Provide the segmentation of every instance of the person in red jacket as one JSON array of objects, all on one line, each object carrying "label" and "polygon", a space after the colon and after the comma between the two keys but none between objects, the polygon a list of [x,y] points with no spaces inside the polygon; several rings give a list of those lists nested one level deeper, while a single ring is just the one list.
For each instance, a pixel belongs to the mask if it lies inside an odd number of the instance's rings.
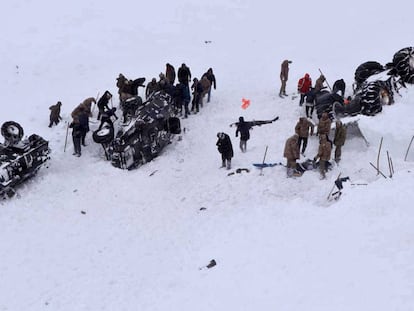
[{"label": "person in red jacket", "polygon": [[302,106],[304,102],[305,96],[310,90],[312,86],[312,81],[308,73],[306,73],[304,77],[300,78],[298,82],[298,93],[300,93],[300,100],[299,105]]}]

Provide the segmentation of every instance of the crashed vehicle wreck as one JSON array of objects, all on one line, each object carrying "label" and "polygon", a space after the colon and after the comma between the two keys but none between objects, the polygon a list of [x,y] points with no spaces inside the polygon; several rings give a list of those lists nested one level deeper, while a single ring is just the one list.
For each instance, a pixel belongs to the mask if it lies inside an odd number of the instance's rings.
[{"label": "crashed vehicle wreck", "polygon": [[355,73],[354,94],[346,99],[341,98],[334,93],[330,95],[328,94],[320,94],[316,98],[315,107],[319,118],[323,112],[328,112],[333,119],[336,116],[354,116],[358,114],[373,116],[382,111],[383,105],[390,105],[394,103],[394,93],[399,91],[399,89],[406,86],[406,83],[410,84],[414,84],[414,47],[407,47],[400,50],[394,54],[392,62],[388,63],[384,66],[377,62],[373,61],[366,62],[357,67]]},{"label": "crashed vehicle wreck", "polygon": [[30,135],[27,139],[22,140],[24,133],[23,128],[17,123],[13,121],[4,122],[1,128],[1,133],[5,140],[3,144],[0,143],[0,197],[5,198],[14,196],[16,192],[15,188],[26,180],[35,175],[41,167],[45,165],[46,161],[50,159],[50,150],[48,146],[48,142],[41,137],[35,134]]},{"label": "crashed vehicle wreck", "polygon": [[112,122],[107,122],[99,129],[93,132],[93,140],[103,146],[107,160],[110,160],[113,166],[123,169],[134,169],[158,156],[164,147],[170,143],[174,135],[181,133],[180,119],[175,115],[173,104],[173,100],[171,96],[163,91],[155,92],[144,103],[139,96],[132,97],[121,103],[121,107],[124,111],[124,122],[120,124],[116,134]]}]

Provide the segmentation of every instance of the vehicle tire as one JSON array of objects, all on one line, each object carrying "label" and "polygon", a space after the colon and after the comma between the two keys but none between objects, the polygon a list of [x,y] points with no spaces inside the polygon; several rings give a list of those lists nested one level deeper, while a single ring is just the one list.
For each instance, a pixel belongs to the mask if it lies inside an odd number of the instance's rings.
[{"label": "vehicle tire", "polygon": [[16,122],[12,121],[8,121],[4,123],[3,124],[1,128],[1,133],[5,140],[11,144],[14,144],[20,142],[24,134],[23,128]]},{"label": "vehicle tire", "polygon": [[375,61],[368,61],[358,66],[355,72],[354,78],[356,83],[356,88],[358,89],[361,87],[362,83],[366,81],[369,77],[373,75],[384,71],[385,70],[384,66],[379,63]]},{"label": "vehicle tire", "polygon": [[386,81],[381,81],[377,80],[379,81],[374,81],[369,83],[365,85],[361,91],[361,102],[360,100],[361,108],[361,113],[365,115],[369,115],[371,116],[376,114],[382,111],[382,105],[389,105],[394,102],[393,98],[393,94],[390,87]]},{"label": "vehicle tire", "polygon": [[180,120],[178,117],[171,117],[169,119],[168,117],[166,124],[167,128],[166,131],[172,134],[179,134],[181,133],[181,129]]},{"label": "vehicle tire", "polygon": [[399,75],[403,81],[410,84],[414,84],[414,47],[407,47],[400,50],[394,54],[393,61],[393,65],[397,75]]},{"label": "vehicle tire", "polygon": [[94,141],[94,142],[102,144],[107,144],[113,141],[114,137],[114,129],[112,126],[108,125],[105,125],[99,130],[94,131],[92,136]]}]

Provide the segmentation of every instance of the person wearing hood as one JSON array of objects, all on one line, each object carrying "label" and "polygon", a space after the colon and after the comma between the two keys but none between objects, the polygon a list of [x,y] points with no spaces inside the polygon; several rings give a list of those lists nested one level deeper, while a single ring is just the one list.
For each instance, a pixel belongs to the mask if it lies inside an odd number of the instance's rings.
[{"label": "person wearing hood", "polygon": [[222,164],[221,168],[226,167],[228,171],[230,168],[231,170],[231,160],[234,154],[233,153],[233,149],[230,137],[226,134],[222,132],[218,132],[217,135],[218,139],[216,143],[218,150],[221,155],[222,160]]},{"label": "person wearing hood", "polygon": [[243,116],[239,117],[239,122],[237,123],[237,127],[235,135],[237,138],[239,133],[240,133],[240,143],[239,145],[242,152],[246,152],[247,144],[247,140],[251,139],[250,138],[250,130],[252,127],[252,123],[250,122],[245,122],[244,118],[242,117]]},{"label": "person wearing hood", "polygon": [[315,91],[316,93],[326,88],[327,87],[323,85],[326,80],[325,76],[321,74],[317,80],[316,79],[315,86]]},{"label": "person wearing hood", "polygon": [[60,115],[61,107],[62,104],[59,100],[56,104],[49,107],[50,113],[50,122],[48,127],[51,128],[53,124],[58,125],[58,124],[62,118]]},{"label": "person wearing hood", "polygon": [[206,77],[209,81],[210,82],[210,86],[207,93],[207,103],[211,102],[210,101],[211,95],[211,90],[212,86],[215,90],[216,88],[216,79],[212,68],[209,68],[206,73],[203,74],[202,78]]},{"label": "person wearing hood", "polygon": [[314,158],[315,163],[319,158],[319,168],[321,176],[321,180],[326,178],[326,172],[328,167],[328,163],[331,157],[332,144],[329,140],[327,135],[321,135],[320,137],[320,141],[317,155]]},{"label": "person wearing hood", "polygon": [[281,65],[281,70],[280,74],[281,86],[279,94],[280,97],[287,96],[288,96],[286,93],[286,83],[288,79],[289,69],[289,64],[293,62],[289,60],[284,60]]},{"label": "person wearing hood", "polygon": [[286,140],[283,157],[284,156],[287,160],[287,177],[291,177],[296,176],[297,172],[296,171],[296,160],[300,158],[299,147],[298,140],[299,142],[299,135],[295,133],[295,134]]},{"label": "person wearing hood", "polygon": [[165,77],[171,85],[174,85],[176,76],[175,68],[169,63],[168,64],[167,62],[166,67]]},{"label": "person wearing hood", "polygon": [[301,154],[304,155],[307,146],[309,134],[312,136],[314,133],[314,127],[313,123],[308,120],[308,119],[304,117],[300,117],[295,127],[295,132],[299,137],[298,142],[299,148],[299,150],[303,141],[303,144]]},{"label": "person wearing hood", "polygon": [[298,92],[300,95],[300,100],[299,105],[302,106],[304,102],[305,96],[310,90],[312,86],[312,81],[308,73],[306,73],[305,76],[299,79],[297,88]]}]

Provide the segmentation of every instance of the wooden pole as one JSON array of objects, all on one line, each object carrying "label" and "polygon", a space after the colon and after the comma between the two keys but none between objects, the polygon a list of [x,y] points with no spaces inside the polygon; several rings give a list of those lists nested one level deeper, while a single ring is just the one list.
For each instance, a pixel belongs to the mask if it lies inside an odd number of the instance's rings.
[{"label": "wooden pole", "polygon": [[267,154],[268,146],[266,146],[266,147],[263,159],[262,164],[260,175],[261,176],[263,176],[263,168],[265,161],[266,156]]},{"label": "wooden pole", "polygon": [[386,180],[387,178],[375,165],[370,162],[369,163],[373,168],[377,170],[377,172],[379,172]]},{"label": "wooden pole", "polygon": [[332,89],[329,84],[327,80],[325,75],[322,73],[321,69],[318,69],[320,73],[320,74],[325,76],[325,81],[330,91],[332,92]]},{"label": "wooden pole", "polygon": [[377,174],[378,176],[380,172],[379,169],[379,164],[380,154],[382,146],[383,141],[383,137],[381,137],[381,139],[378,152],[377,159]]},{"label": "wooden pole", "polygon": [[414,136],[413,135],[411,139],[405,155],[404,161],[406,161],[410,148],[413,141],[414,140]]},{"label": "wooden pole", "polygon": [[67,121],[67,125],[66,134],[64,148],[64,153],[66,151],[67,141],[69,127],[69,123]]}]

